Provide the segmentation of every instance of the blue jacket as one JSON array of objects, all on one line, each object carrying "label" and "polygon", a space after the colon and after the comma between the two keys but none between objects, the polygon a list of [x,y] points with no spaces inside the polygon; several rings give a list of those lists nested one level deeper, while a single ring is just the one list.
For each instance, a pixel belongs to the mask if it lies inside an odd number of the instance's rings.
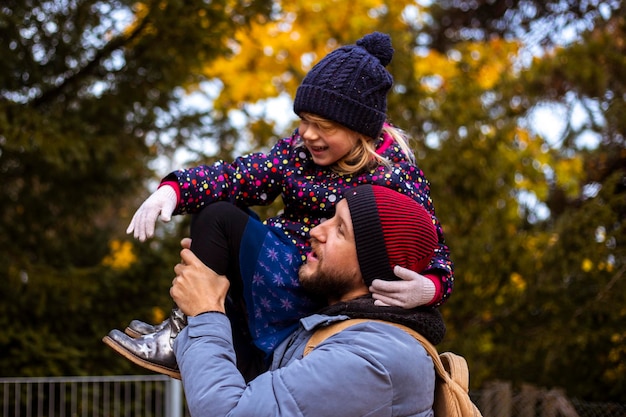
[{"label": "blue jacket", "polygon": [[421,345],[412,336],[400,329],[384,323],[370,322],[357,324],[328,338],[303,359],[304,347],[317,326],[349,318],[342,315],[337,316],[315,315],[301,319],[299,328],[276,349],[269,371],[259,376],[247,385],[236,367],[229,320],[225,315],[218,313],[206,313],[195,317],[189,317],[189,325],[176,337],[174,347],[181,373],[188,406],[192,417],[211,416],[283,416],[287,417],[308,416],[314,417],[335,416],[349,417],[400,416],[432,417],[435,377],[433,363]]}]

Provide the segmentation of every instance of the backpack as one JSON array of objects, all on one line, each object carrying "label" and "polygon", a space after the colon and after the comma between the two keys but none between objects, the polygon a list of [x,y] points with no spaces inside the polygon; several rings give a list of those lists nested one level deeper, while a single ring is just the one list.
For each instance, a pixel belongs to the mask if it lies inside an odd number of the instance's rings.
[{"label": "backpack", "polygon": [[433,361],[436,373],[435,394],[433,408],[435,417],[483,417],[477,406],[471,400],[469,396],[469,371],[467,363],[464,357],[450,352],[446,352],[439,354],[435,347],[423,336],[414,330],[400,324],[381,320],[363,319],[350,319],[333,323],[328,326],[319,329],[311,336],[304,350],[304,356],[311,352],[318,344],[339,331],[356,324],[369,321],[376,321],[386,323],[404,330],[421,343]]}]

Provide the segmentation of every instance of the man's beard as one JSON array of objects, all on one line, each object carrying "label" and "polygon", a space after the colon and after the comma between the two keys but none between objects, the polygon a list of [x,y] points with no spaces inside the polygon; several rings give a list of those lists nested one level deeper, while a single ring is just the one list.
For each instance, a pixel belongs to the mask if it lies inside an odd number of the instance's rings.
[{"label": "man's beard", "polygon": [[301,267],[299,271],[299,278],[301,286],[308,292],[313,295],[323,297],[329,299],[340,299],[346,294],[353,289],[354,283],[359,281],[355,279],[355,275],[360,271],[348,271],[334,265],[332,266],[325,265],[323,259],[318,259],[318,268],[313,271],[308,272],[306,268],[306,264]]}]

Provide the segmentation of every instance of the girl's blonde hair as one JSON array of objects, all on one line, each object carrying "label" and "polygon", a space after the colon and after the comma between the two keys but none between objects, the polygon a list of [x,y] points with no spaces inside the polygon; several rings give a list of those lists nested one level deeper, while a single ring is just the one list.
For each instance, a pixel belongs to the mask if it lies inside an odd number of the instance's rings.
[{"label": "girl's blonde hair", "polygon": [[[392,162],[380,155],[376,151],[376,143],[378,138],[369,138],[357,132],[351,131],[357,141],[355,145],[349,153],[334,164],[331,168],[334,172],[344,175],[350,175],[358,173],[364,170],[370,170],[381,165],[391,169]],[[393,140],[400,148],[402,152],[410,163],[415,164],[415,159],[414,154],[410,147],[408,136],[401,130],[385,122],[383,128],[382,135],[390,135]],[[331,123],[337,125],[336,123],[312,114],[304,113],[301,116],[314,123],[322,124],[322,125]]]}]

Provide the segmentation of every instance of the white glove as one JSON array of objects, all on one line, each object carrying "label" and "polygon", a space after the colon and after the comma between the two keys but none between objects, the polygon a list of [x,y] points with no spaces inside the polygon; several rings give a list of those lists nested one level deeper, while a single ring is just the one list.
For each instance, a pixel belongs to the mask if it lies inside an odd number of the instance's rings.
[{"label": "white glove", "polygon": [[378,306],[396,306],[408,309],[427,304],[432,301],[436,291],[435,284],[429,279],[411,270],[398,266],[394,266],[394,274],[402,280],[398,281],[388,281],[379,279],[375,279],[372,283],[369,289],[375,300],[374,304]]},{"label": "white glove", "polygon": [[156,221],[160,214],[161,220],[165,222],[169,222],[177,204],[177,194],[174,188],[168,185],[162,185],[159,189],[146,199],[135,213],[126,231],[129,234],[134,231],[134,237],[143,242],[154,235],[155,225]]}]

